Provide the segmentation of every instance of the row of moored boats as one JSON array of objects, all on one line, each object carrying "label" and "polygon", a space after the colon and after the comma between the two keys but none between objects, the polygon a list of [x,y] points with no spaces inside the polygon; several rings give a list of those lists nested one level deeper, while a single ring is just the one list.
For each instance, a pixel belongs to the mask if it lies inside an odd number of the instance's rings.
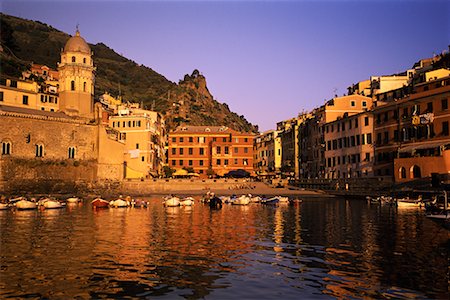
[{"label": "row of moored boats", "polygon": [[72,197],[68,198],[64,201],[49,197],[43,197],[38,200],[34,198],[29,199],[25,197],[16,197],[18,198],[13,198],[0,202],[0,210],[14,209],[21,210],[31,210],[40,208],[47,209],[55,209],[64,208],[69,203],[77,203],[81,200],[77,197]]}]

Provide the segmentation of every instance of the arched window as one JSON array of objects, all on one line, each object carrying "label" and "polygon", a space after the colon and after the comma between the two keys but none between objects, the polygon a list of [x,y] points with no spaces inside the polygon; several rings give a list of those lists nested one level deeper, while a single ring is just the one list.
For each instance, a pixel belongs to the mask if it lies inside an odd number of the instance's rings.
[{"label": "arched window", "polygon": [[44,153],[44,146],[41,144],[36,144],[35,147],[35,156],[38,157],[43,157]]},{"label": "arched window", "polygon": [[86,64],[86,58],[83,58],[83,63]]},{"label": "arched window", "polygon": [[83,85],[83,92],[86,92],[86,82],[84,82]]},{"label": "arched window", "polygon": [[399,178],[401,179],[405,179],[406,177],[406,169],[403,167],[402,166],[399,170]]},{"label": "arched window", "polygon": [[69,147],[68,150],[68,157],[69,159],[73,159],[75,158],[76,148],[74,147]]},{"label": "arched window", "polygon": [[3,143],[2,141],[2,153],[0,154],[5,155],[10,155],[11,153],[11,143],[9,142],[4,141]]},{"label": "arched window", "polygon": [[75,81],[72,80],[71,83],[71,90],[74,91],[75,89]]},{"label": "arched window", "polygon": [[76,60],[75,56],[72,56],[72,62],[75,63],[76,61]]},{"label": "arched window", "polygon": [[421,178],[421,170],[419,166],[415,165],[413,166],[412,166],[410,171],[411,171],[412,178]]}]

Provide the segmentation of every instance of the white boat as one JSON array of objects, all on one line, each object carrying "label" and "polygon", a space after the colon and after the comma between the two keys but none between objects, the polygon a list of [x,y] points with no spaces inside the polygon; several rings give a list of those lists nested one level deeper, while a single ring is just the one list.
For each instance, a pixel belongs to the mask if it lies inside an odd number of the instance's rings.
[{"label": "white boat", "polygon": [[77,197],[71,197],[65,200],[67,201],[65,202],[70,203],[77,203],[81,200]]},{"label": "white boat", "polygon": [[128,207],[130,204],[129,202],[122,199],[118,199],[110,201],[109,205],[112,207],[120,208],[124,207]]},{"label": "white boat", "polygon": [[190,206],[194,205],[194,198],[192,197],[188,197],[184,198],[184,199],[180,201],[180,205],[183,206]]},{"label": "white boat", "polygon": [[37,204],[38,203],[27,200],[20,200],[15,203],[15,207],[20,210],[36,209],[37,208]]},{"label": "white boat", "polygon": [[57,200],[52,200],[48,199],[48,200],[43,202],[42,206],[47,209],[53,209],[64,208],[66,206],[65,203],[62,203]]},{"label": "white boat", "polygon": [[250,203],[251,199],[250,197],[246,195],[243,195],[237,198],[233,201],[232,200],[231,204],[236,205],[248,205]]},{"label": "white boat", "polygon": [[262,199],[260,196],[252,196],[250,200],[251,203],[260,203]]},{"label": "white boat", "polygon": [[424,204],[420,198],[418,199],[402,198],[400,199],[396,199],[396,203],[399,208],[420,208],[424,207]]},{"label": "white boat", "polygon": [[165,198],[163,202],[164,206],[169,207],[171,207],[180,206],[180,202],[181,202],[179,198],[174,196],[170,197]]}]

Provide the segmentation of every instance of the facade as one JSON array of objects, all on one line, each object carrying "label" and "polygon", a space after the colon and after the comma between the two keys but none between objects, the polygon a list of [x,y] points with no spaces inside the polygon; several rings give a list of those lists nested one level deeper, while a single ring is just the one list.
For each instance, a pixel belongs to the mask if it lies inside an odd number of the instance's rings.
[{"label": "facade", "polygon": [[330,179],[365,177],[373,176],[373,167],[374,149],[372,144],[373,138],[373,120],[371,112],[362,112],[362,113],[336,120],[336,121],[327,123],[324,127],[325,155],[325,178]]},{"label": "facade", "polygon": [[254,135],[250,133],[241,133],[224,126],[181,126],[169,134],[168,141],[168,166],[176,170],[191,168],[202,177],[206,177],[210,175],[215,175],[222,176],[232,170],[242,169],[252,174],[253,172],[253,141]]},{"label": "facade", "polygon": [[273,130],[269,130],[259,135],[254,138],[254,169],[257,175],[262,176],[272,176],[276,175],[276,151],[275,146],[276,142],[277,132]]},{"label": "facade", "polygon": [[413,93],[400,99],[378,107],[373,110],[374,120],[375,161],[374,168],[375,176],[399,182],[428,177],[433,173],[446,173],[450,170],[448,148],[450,141],[449,129],[450,115],[448,108],[448,104],[450,96],[450,76],[430,81],[415,85]]},{"label": "facade", "polygon": [[136,108],[132,106],[129,108],[122,107],[119,114],[109,115],[109,126],[119,132],[119,139],[125,143],[124,162],[124,178],[144,178],[155,177],[162,172],[163,165],[165,161],[165,127],[164,120],[159,113],[152,111]]}]

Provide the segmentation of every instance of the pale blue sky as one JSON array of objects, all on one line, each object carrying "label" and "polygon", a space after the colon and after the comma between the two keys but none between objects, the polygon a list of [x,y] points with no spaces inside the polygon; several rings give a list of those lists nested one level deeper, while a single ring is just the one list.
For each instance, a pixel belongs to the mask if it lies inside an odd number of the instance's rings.
[{"label": "pale blue sky", "polygon": [[398,0],[390,1],[294,1],[115,1],[111,0],[85,1],[20,1],[1,0],[1,12],[20,17],[40,21],[73,35],[77,23],[82,35],[90,43],[102,42],[129,59],[152,68],[173,82],[178,82],[184,75],[197,69],[206,76],[209,89],[217,101],[227,103],[232,111],[244,116],[251,122],[260,126],[260,130],[274,129],[278,121],[293,117],[303,110],[308,111],[323,104],[325,99],[346,93],[347,86],[375,75],[386,75],[401,72],[411,67],[416,61],[447,49],[450,42],[450,2],[441,0],[417,1]]}]

